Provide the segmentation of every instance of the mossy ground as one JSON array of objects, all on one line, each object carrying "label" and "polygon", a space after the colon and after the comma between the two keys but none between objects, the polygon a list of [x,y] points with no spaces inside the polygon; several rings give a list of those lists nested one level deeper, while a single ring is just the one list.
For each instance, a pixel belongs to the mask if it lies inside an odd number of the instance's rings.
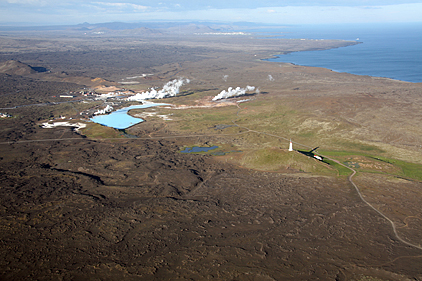
[{"label": "mossy ground", "polygon": [[124,135],[119,131],[113,128],[108,127],[100,125],[101,124],[91,123],[87,123],[87,127],[81,130],[81,133],[86,136],[90,138],[105,138],[103,139],[110,138],[124,138]]},{"label": "mossy ground", "polygon": [[[174,109],[156,108],[160,114],[171,114],[173,121],[167,121],[168,127],[173,133],[191,135],[203,134],[204,138],[194,144],[199,145],[208,137],[208,144],[217,145],[231,145],[243,152],[239,154],[219,157],[247,168],[270,171],[280,171],[288,168],[305,172],[322,175],[335,175],[344,176],[349,175],[352,171],[326,158],[323,162],[295,153],[287,153],[288,143],[287,138],[291,138],[296,142],[304,145],[296,145],[295,149],[309,150],[313,147],[322,146],[317,152],[335,159],[359,172],[382,173],[418,180],[422,180],[422,165],[392,158],[389,151],[372,144],[348,137],[342,133],[350,127],[348,123],[336,122],[329,122],[301,109],[295,108],[279,99],[271,98],[262,95],[249,102],[243,103],[238,107],[233,105],[224,107],[206,108]],[[215,126],[224,124],[232,126],[221,130],[217,130]],[[201,96],[194,94],[183,98],[192,100]],[[186,144],[193,144],[187,140]]]}]

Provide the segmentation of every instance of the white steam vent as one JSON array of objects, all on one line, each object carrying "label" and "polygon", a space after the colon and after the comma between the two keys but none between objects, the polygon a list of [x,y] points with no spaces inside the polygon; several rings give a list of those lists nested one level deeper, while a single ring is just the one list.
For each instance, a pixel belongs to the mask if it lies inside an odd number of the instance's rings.
[{"label": "white steam vent", "polygon": [[[226,99],[232,97],[242,96],[246,94],[248,92],[254,91],[256,88],[253,86],[245,86],[247,87],[243,88],[238,87],[234,89],[231,87],[229,87],[227,91],[225,90],[224,90],[219,94],[212,99],[214,101],[222,99]],[[257,88],[256,92],[258,93],[259,91]]]},{"label": "white steam vent", "polygon": [[113,111],[113,107],[109,105],[108,105],[103,109],[99,110],[95,112],[94,111],[94,115],[100,115],[105,114],[109,112]]},{"label": "white steam vent", "polygon": [[185,84],[190,83],[190,79],[179,78],[181,79],[176,79],[168,82],[168,83],[164,85],[162,89],[158,91],[154,89],[148,92],[139,93],[133,96],[128,98],[129,101],[140,101],[150,99],[159,99],[176,96],[179,92],[180,87],[184,85]]}]

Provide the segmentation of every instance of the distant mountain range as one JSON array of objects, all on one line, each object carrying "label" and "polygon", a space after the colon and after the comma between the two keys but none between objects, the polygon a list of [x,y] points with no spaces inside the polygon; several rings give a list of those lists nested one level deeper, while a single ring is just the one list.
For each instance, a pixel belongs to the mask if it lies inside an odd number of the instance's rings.
[{"label": "distant mountain range", "polygon": [[[149,35],[176,34],[210,33],[223,32],[229,32],[239,28],[236,24],[222,24],[198,22],[144,22],[134,23],[112,22],[92,24],[85,22],[85,23],[74,25],[46,26],[0,26],[0,31],[57,31],[92,34],[113,34],[132,35],[136,34]],[[242,27],[246,25],[246,23],[241,23]]]}]

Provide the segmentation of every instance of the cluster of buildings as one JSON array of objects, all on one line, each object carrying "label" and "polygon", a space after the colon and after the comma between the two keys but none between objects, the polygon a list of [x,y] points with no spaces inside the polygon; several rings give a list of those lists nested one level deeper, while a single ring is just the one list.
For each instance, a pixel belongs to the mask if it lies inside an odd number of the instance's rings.
[{"label": "cluster of buildings", "polygon": [[96,100],[105,100],[109,98],[124,97],[129,96],[127,95],[132,95],[135,93],[132,91],[123,89],[115,91],[111,91],[107,93],[99,93],[92,89],[84,88],[84,89],[78,92],[70,92],[66,94],[61,95],[60,97],[72,97],[72,98],[76,97],[75,94],[78,94],[79,96],[86,97],[91,97],[95,99]]},{"label": "cluster of buildings", "polygon": [[127,91],[124,92],[120,91],[116,91],[114,92],[110,92],[102,94],[95,94],[94,99],[97,100],[105,100],[109,98],[127,97],[127,95],[131,94],[132,96],[133,92]]}]

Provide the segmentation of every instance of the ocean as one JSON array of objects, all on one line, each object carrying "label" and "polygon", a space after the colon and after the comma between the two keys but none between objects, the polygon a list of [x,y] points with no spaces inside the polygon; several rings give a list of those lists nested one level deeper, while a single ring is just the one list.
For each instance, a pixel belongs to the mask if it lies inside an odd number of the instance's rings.
[{"label": "ocean", "polygon": [[383,77],[415,83],[422,82],[422,23],[398,23],[394,24],[360,24],[287,26],[281,29],[273,29],[261,35],[271,35],[288,39],[336,39],[357,41],[363,43],[341,48],[319,51],[295,52],[268,60],[278,62],[287,62],[299,65],[313,66],[327,68],[337,72],[344,72],[361,75]]}]

